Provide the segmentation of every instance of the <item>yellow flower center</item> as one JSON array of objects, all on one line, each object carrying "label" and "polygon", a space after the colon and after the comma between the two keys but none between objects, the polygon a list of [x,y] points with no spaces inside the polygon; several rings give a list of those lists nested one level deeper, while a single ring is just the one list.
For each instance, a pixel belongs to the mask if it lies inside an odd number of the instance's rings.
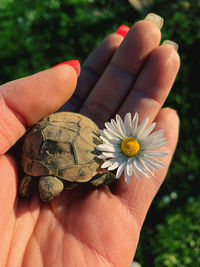
[{"label": "yellow flower center", "polygon": [[135,156],[139,153],[140,149],[140,145],[137,140],[133,137],[126,137],[122,140],[121,145],[121,149],[123,153],[127,156]]}]

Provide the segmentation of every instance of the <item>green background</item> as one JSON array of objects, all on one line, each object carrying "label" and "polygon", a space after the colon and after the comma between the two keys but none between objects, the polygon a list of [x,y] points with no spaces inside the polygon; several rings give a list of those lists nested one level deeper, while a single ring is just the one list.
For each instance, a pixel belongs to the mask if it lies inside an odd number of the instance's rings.
[{"label": "green background", "polygon": [[154,12],[164,17],[165,23],[162,32],[162,39],[168,39],[176,41],[179,45],[179,52],[181,59],[181,67],[176,81],[165,105],[177,110],[181,120],[179,144],[167,177],[159,192],[153,202],[143,227],[140,241],[135,260],[139,261],[143,266],[171,266],[200,266],[200,199],[199,195],[200,187],[200,179],[199,174],[200,164],[199,160],[200,152],[200,110],[199,106],[200,98],[199,80],[200,74],[200,21],[199,17],[200,9],[200,1],[175,1],[155,0],[151,8],[138,11],[133,8],[127,0],[34,0],[0,0],[0,84],[50,67],[60,62],[71,59],[78,59],[82,62],[107,34],[114,32],[122,23],[130,26],[136,21],[143,18],[148,11]]}]

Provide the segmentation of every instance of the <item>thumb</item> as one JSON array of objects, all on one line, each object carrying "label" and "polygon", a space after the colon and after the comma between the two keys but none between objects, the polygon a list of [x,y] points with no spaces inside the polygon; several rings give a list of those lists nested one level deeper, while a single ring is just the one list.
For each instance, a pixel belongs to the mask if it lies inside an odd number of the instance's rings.
[{"label": "thumb", "polygon": [[6,83],[0,87],[0,155],[4,154],[25,132],[27,126],[33,125],[36,122],[43,117],[57,110],[70,98],[74,91],[76,86],[77,80],[80,70],[80,66],[79,61],[72,60],[58,65],[54,68],[49,69],[30,76]]}]

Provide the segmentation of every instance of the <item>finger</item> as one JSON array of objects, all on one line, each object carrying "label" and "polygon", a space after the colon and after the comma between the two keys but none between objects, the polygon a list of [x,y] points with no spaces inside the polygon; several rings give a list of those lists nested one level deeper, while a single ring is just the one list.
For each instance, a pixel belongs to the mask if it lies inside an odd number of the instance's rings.
[{"label": "finger", "polygon": [[118,49],[104,73],[102,77],[97,84],[94,89],[89,96],[83,106],[80,112],[87,116],[92,118],[95,121],[101,126],[105,121],[109,120],[112,115],[115,114],[119,106],[128,93],[131,86],[136,79],[136,77],[151,51],[159,45],[160,39],[161,34],[159,29],[156,25],[151,23],[147,21],[139,21],[131,28],[126,37]]},{"label": "finger", "polygon": [[148,121],[152,122],[166,99],[168,95],[173,84],[180,66],[180,59],[178,54],[174,48],[167,46],[161,46],[154,49],[151,54],[144,66],[138,78],[129,94],[121,107],[118,112],[122,117],[128,112],[134,113],[138,112],[140,116],[139,117],[141,121],[148,116],[151,119]]},{"label": "finger", "polygon": [[16,195],[17,189],[17,170],[16,165],[14,161],[10,156],[6,155],[2,155],[0,159],[1,179],[1,185],[0,200],[1,220],[0,231],[0,235],[2,238],[6,235],[5,230],[7,227],[8,229],[9,221],[11,219],[11,215],[13,212],[13,206],[15,202]]},{"label": "finger", "polygon": [[79,77],[77,87],[73,95],[69,101],[62,107],[62,110],[74,111],[78,111],[91,91],[94,87],[104,71],[111,59],[113,55],[119,46],[127,32],[129,31],[129,27],[122,25],[115,33],[111,34],[104,39],[101,43],[86,60],[82,66],[81,70],[81,74]]},{"label": "finger", "polygon": [[119,196],[124,203],[129,209],[131,213],[135,216],[138,223],[139,227],[141,227],[150,205],[165,177],[177,144],[179,127],[179,119],[177,115],[176,111],[169,108],[163,108],[159,113],[155,120],[157,124],[156,130],[160,129],[164,130],[165,134],[164,134],[167,139],[168,144],[161,150],[170,154],[162,159],[162,161],[167,167],[156,171],[155,172],[154,176],[149,179],[143,177],[141,181],[133,175],[129,185],[124,181],[124,177],[121,177],[119,181],[115,187],[114,186],[113,192]]},{"label": "finger", "polygon": [[63,65],[52,69],[46,70],[28,77],[23,78],[18,80],[6,83],[0,87],[0,155],[4,153],[24,134],[26,127],[36,123],[38,120],[46,115],[56,111],[61,105],[65,103],[72,94],[76,86],[77,78],[77,73],[70,65]]}]

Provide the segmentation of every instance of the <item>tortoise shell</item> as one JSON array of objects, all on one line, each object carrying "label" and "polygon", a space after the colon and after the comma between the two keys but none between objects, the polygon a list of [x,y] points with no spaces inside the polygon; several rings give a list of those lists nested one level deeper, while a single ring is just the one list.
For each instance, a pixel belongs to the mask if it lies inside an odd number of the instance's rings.
[{"label": "tortoise shell", "polygon": [[84,182],[89,181],[92,177],[96,175],[100,168],[102,161],[97,158],[98,151],[94,148],[103,141],[99,138],[100,135],[98,126],[90,119],[80,114],[69,112],[59,112],[50,115],[44,118],[31,128],[26,135],[23,146],[22,157],[22,164],[25,174],[32,176],[44,176],[51,175],[72,182]]}]

